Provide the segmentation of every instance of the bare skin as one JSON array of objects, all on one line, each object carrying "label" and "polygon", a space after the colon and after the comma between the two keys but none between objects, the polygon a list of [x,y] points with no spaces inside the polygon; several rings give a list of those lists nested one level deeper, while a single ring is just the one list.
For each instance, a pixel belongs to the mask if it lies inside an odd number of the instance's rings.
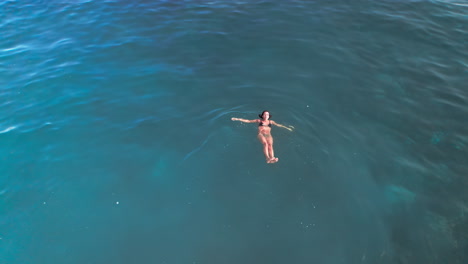
[{"label": "bare skin", "polygon": [[294,127],[292,126],[287,127],[272,120],[269,120],[270,115],[269,112],[264,112],[262,118],[263,119],[258,119],[250,120],[239,118],[234,117],[230,119],[233,121],[240,121],[246,123],[259,123],[258,130],[258,140],[262,143],[263,147],[263,152],[265,156],[267,163],[274,163],[278,162],[278,158],[274,156],[273,142],[273,138],[271,134],[271,125],[273,125],[287,129],[290,131],[293,131]]}]

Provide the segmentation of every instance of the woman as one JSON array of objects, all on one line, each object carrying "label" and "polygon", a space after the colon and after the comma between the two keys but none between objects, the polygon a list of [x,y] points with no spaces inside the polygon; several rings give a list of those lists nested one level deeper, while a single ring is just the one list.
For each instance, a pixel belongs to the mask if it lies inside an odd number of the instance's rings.
[{"label": "woman", "polygon": [[258,116],[262,119],[248,120],[234,117],[230,119],[233,121],[240,121],[246,123],[259,123],[258,130],[258,138],[263,145],[263,151],[266,158],[266,163],[274,163],[278,162],[278,158],[274,156],[273,143],[273,139],[271,133],[271,125],[275,125],[289,130],[289,131],[293,131],[294,126],[287,127],[283,125],[279,124],[272,120],[270,120],[271,116],[269,112],[265,110]]}]

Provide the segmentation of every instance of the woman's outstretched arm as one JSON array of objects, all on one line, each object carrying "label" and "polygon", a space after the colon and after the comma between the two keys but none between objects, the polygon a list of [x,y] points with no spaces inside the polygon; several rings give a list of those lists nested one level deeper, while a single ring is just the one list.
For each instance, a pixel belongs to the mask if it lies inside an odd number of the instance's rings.
[{"label": "woman's outstretched arm", "polygon": [[293,131],[294,127],[292,126],[288,126],[288,127],[281,124],[274,122],[276,121],[271,120],[271,122],[270,120],[271,124],[276,125],[276,126],[284,128],[290,130],[288,131]]},{"label": "woman's outstretched arm", "polygon": [[240,121],[246,123],[255,123],[259,121],[257,119],[253,120],[249,120],[240,118],[236,118],[234,117],[230,119],[233,121]]}]

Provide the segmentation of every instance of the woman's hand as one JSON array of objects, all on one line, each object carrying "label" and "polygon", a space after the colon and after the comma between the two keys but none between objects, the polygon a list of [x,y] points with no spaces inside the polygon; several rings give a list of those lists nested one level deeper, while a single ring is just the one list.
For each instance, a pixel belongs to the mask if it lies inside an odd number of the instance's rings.
[{"label": "woman's hand", "polygon": [[230,119],[233,121],[236,121],[240,119],[234,117]]},{"label": "woman's hand", "polygon": [[284,127],[287,129],[292,132],[294,128],[294,126],[290,126],[288,127]]}]

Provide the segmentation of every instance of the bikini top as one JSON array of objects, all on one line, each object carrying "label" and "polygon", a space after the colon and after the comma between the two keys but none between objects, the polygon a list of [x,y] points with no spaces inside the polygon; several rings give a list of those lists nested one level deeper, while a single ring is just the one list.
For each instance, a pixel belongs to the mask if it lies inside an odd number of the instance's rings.
[{"label": "bikini top", "polygon": [[268,122],[268,125],[264,125],[264,123],[265,122],[261,121],[259,122],[259,126],[267,126],[271,127],[271,121]]}]

